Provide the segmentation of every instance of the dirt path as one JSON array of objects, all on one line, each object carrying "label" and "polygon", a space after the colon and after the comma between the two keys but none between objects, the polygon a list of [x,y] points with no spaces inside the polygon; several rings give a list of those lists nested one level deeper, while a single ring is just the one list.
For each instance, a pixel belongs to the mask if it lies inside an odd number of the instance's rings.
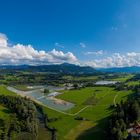
[{"label": "dirt path", "polygon": [[17,91],[19,90],[14,90],[16,91],[12,90],[15,88],[12,89],[11,87],[7,87],[7,90],[14,92],[18,95],[22,96],[23,97],[27,97],[39,104],[50,109],[63,114],[71,116],[75,116],[82,112],[83,111],[87,108],[91,106],[90,105],[86,106],[77,112],[72,114],[73,113],[69,113],[55,109],[46,105],[45,105],[39,101],[34,99],[35,98],[30,97],[26,94],[18,93]]},{"label": "dirt path", "polygon": [[82,112],[83,111],[87,108],[90,107],[89,105],[83,108],[77,112],[72,114],[73,113],[69,113],[58,110],[47,106],[41,103],[42,105],[50,109],[63,114],[71,116],[75,116]]},{"label": "dirt path", "polygon": [[116,100],[117,96],[121,93],[118,92],[115,96],[113,100],[114,106],[116,106]]}]

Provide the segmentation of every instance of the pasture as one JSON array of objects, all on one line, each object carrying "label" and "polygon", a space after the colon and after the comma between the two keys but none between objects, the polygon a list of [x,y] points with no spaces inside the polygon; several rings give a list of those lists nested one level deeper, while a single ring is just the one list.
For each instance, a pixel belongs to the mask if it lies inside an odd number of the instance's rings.
[{"label": "pasture", "polygon": [[[64,100],[71,102],[75,104],[75,107],[65,112],[68,114],[65,114],[48,108],[47,106],[43,106],[43,110],[45,114],[47,114],[50,120],[53,120],[48,122],[49,123],[49,127],[55,127],[57,130],[57,134],[58,140],[84,140],[86,136],[86,140],[90,140],[97,139],[101,140],[104,136],[104,132],[106,124],[107,118],[112,112],[113,110],[110,109],[110,105],[112,105],[115,103],[113,102],[118,103],[122,100],[126,100],[127,99],[129,95],[133,94],[132,91],[120,91],[114,90],[114,88],[102,86],[98,87],[97,86],[95,87],[89,87],[73,90],[65,90],[61,91],[62,93],[55,98],[59,98]],[[1,85],[3,86],[0,86],[0,94],[11,95],[16,96],[16,94],[12,92],[7,90],[5,86]],[[97,100],[96,104],[92,105],[87,105],[84,103],[94,96]],[[3,107],[0,107],[0,112],[1,116],[5,116],[3,115]],[[78,120],[74,119],[77,117],[81,117],[85,119],[83,120]]]},{"label": "pasture", "polygon": [[[76,140],[81,140],[85,138],[91,140],[91,136],[93,140],[94,139],[99,139],[99,133],[101,138],[104,137],[104,133],[102,133],[103,130],[105,126],[107,118],[112,112],[112,111],[109,106],[114,104],[114,98],[116,103],[120,102],[122,100],[126,100],[128,96],[132,94],[132,91],[117,91],[110,87],[106,87],[102,86],[103,87],[93,87],[83,88],[79,90],[72,90],[60,91],[64,93],[59,95],[56,97],[70,102],[72,102],[76,104],[76,106],[75,107],[68,111],[68,113],[72,113],[74,114],[86,106],[84,103],[85,101],[95,95],[98,100],[98,101],[95,105],[91,105],[86,108],[82,111],[77,114],[72,116],[59,113],[48,109],[49,108],[44,108],[44,111],[49,114],[48,115],[50,118],[55,116],[59,120],[52,122],[50,122],[49,125],[56,128],[58,131],[57,136],[58,134],[58,139],[63,140],[73,140],[78,139]],[[76,116],[85,118],[87,120],[80,120],[82,121],[76,120],[75,121]],[[82,130],[81,128],[82,125]]]},{"label": "pasture", "polygon": [[10,116],[10,112],[11,113],[9,109],[1,105],[0,106],[0,119],[9,120]]}]

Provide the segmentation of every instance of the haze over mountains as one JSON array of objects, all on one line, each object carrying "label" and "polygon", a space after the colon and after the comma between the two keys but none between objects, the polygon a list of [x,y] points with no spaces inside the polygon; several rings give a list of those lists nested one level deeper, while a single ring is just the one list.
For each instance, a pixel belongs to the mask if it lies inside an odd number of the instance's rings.
[{"label": "haze over mountains", "polygon": [[0,68],[2,70],[21,70],[37,72],[53,72],[57,73],[61,72],[59,73],[75,74],[93,74],[99,72],[115,72],[132,73],[139,73],[140,71],[140,67],[138,66],[127,67],[111,68],[95,68],[88,66],[82,66],[66,63],[62,63],[64,64],[60,64],[42,65],[35,66],[29,65],[1,65]]},{"label": "haze over mountains", "polygon": [[134,66],[130,67],[124,67],[116,68],[118,67],[114,68],[104,68],[96,69],[102,72],[118,72],[131,73],[140,73],[140,67],[138,66]]},{"label": "haze over mountains", "polygon": [[36,72],[51,72],[60,73],[75,74],[90,74],[97,73],[97,72],[94,68],[87,66],[80,66],[72,64],[64,63],[63,64],[57,65],[51,64],[53,65],[41,65],[37,66],[25,65],[10,65],[0,66],[0,69],[3,70],[22,70]]}]

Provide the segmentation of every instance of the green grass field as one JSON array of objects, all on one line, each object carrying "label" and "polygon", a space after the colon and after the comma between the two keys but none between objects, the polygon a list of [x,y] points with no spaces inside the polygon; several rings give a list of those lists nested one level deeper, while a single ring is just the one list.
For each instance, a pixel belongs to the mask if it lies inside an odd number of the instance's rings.
[{"label": "green grass field", "polygon": [[133,86],[138,85],[140,84],[140,81],[129,81],[131,82],[127,82],[128,87],[129,86]]},{"label": "green grass field", "polygon": [[132,78],[134,75],[132,74],[126,74],[128,75],[123,76],[125,75],[122,75],[118,78],[109,79],[115,81],[123,82],[127,81],[127,80]]},{"label": "green grass field", "polygon": [[[83,88],[79,90],[72,90],[60,91],[64,94],[62,94],[56,97],[70,102],[71,102],[75,103],[75,107],[68,111],[66,112],[74,114],[86,106],[88,106],[84,104],[84,102],[95,94],[98,101],[96,105],[91,105],[86,108],[82,111],[75,115],[67,115],[50,109],[44,106],[43,107],[44,112],[48,115],[49,118],[56,118],[59,120],[55,121],[49,122],[49,126],[51,127],[55,127],[57,130],[57,134],[58,140],[95,140],[102,140],[104,136],[104,131],[106,123],[107,118],[112,112],[112,111],[109,107],[111,106],[110,105],[114,104],[114,97],[116,103],[120,102],[122,99],[126,100],[128,96],[132,94],[132,92],[130,91],[117,91],[110,87],[106,87],[102,86],[103,87],[91,87]],[[6,86],[0,86],[0,94],[11,95],[16,96],[16,94],[11,92],[6,89]],[[6,110],[3,106],[0,106],[0,117],[6,117],[4,116],[8,113],[2,110]],[[73,119],[78,116],[81,117],[88,119],[87,120],[83,120],[81,121]],[[40,138],[44,135],[42,134],[41,133]]]},{"label": "green grass field", "polygon": [[1,105],[0,106],[0,119],[6,120],[10,118],[10,113],[11,113],[9,109]]},{"label": "green grass field", "polygon": [[10,95],[15,96],[18,95],[8,90],[7,89],[5,85],[0,85],[0,95]]},{"label": "green grass field", "polygon": [[[84,107],[85,107],[84,103],[87,99],[91,97],[95,94],[96,94],[96,98],[98,98],[100,100],[109,93],[112,93],[113,92],[113,88],[105,87],[86,87],[88,88],[83,88],[79,90],[70,90],[62,91],[63,94],[58,95],[57,98],[71,102],[75,104],[75,107],[68,111],[70,113],[74,113],[83,108]],[[114,96],[114,94],[110,94],[113,96]]]},{"label": "green grass field", "polygon": [[27,85],[17,85],[13,87],[17,88],[16,89],[24,91],[29,91],[33,89],[29,89]]},{"label": "green grass field", "polygon": [[63,79],[72,80],[78,81],[81,80],[97,80],[98,78],[98,76],[83,76],[79,77],[67,76],[63,76]]},{"label": "green grass field", "polygon": [[[53,111],[45,107],[44,110],[48,115],[50,118],[56,116],[54,117],[60,118],[56,121],[48,124],[52,127],[56,127],[58,131],[57,135],[59,140],[76,140],[74,139],[80,140],[84,139],[88,140],[97,139],[101,140],[104,136],[103,130],[104,130],[106,119],[112,112],[113,111],[109,109],[110,105],[114,105],[114,97],[117,104],[119,102],[123,99],[123,100],[126,100],[128,96],[132,94],[132,92],[130,91],[117,91],[112,88],[108,87],[90,87],[88,88],[84,88],[79,90],[61,91],[64,93],[56,97],[59,98],[72,102],[76,104],[76,106],[68,112],[72,113],[76,113],[79,110],[84,107],[83,103],[96,92],[96,96],[99,100],[97,104],[92,106],[87,107],[87,108],[75,116],[70,116],[59,113],[55,111]],[[77,115],[78,116],[88,119],[88,121],[78,121],[74,119]]]},{"label": "green grass field", "polygon": [[[46,140],[46,136],[48,140],[51,140],[51,135],[48,130],[47,132],[46,129],[40,125],[39,124],[38,139],[39,140]],[[0,106],[0,119],[3,119],[8,121],[10,118],[11,120],[10,116],[12,113],[9,109],[1,105]],[[17,94],[7,90],[6,86],[2,85],[0,87],[0,95],[8,95],[17,96]],[[30,135],[32,134],[28,134],[24,133],[26,134],[22,133],[24,134],[19,134],[19,136],[17,136],[17,140],[22,139],[28,139],[32,137],[33,137],[34,140],[34,136]]]}]

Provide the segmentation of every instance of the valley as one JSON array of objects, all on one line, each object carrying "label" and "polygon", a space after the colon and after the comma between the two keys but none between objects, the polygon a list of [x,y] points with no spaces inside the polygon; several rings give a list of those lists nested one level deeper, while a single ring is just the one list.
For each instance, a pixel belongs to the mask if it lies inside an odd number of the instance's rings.
[{"label": "valley", "polygon": [[[109,118],[115,110],[113,106],[117,106],[120,102],[125,101],[135,96],[134,87],[139,84],[138,80],[135,81],[136,74],[129,74],[119,73],[121,74],[113,73],[101,73],[89,75],[65,75],[66,76],[53,74],[51,72],[52,78],[47,78],[49,74],[45,72],[41,73],[35,72],[31,79],[31,72],[26,73],[26,75],[24,71],[24,80],[26,80],[26,85],[24,81],[19,81],[19,83],[13,81],[23,73],[22,70],[20,73],[15,71],[16,74],[11,73],[7,74],[7,72],[4,76],[8,84],[4,84],[4,83],[0,85],[0,95],[13,96],[20,96],[23,98],[27,98],[40,106],[44,115],[47,116],[47,129],[42,128],[42,131],[39,132],[49,137],[52,137],[51,131],[48,129],[54,129],[55,127],[56,132],[55,137],[59,140],[94,140],[92,139],[101,140],[107,135],[107,126]],[[7,112],[5,115],[3,104],[0,109],[1,113],[0,117],[7,116],[5,119],[8,118]],[[40,78],[46,78],[43,83],[38,85],[39,81],[44,81]],[[38,140],[42,140],[41,139],[38,133]],[[31,80],[36,78],[37,82]],[[11,78],[9,79],[9,74]],[[53,137],[49,139],[54,139]],[[30,80],[27,79],[30,78]],[[44,92],[47,91],[47,93]]]}]

